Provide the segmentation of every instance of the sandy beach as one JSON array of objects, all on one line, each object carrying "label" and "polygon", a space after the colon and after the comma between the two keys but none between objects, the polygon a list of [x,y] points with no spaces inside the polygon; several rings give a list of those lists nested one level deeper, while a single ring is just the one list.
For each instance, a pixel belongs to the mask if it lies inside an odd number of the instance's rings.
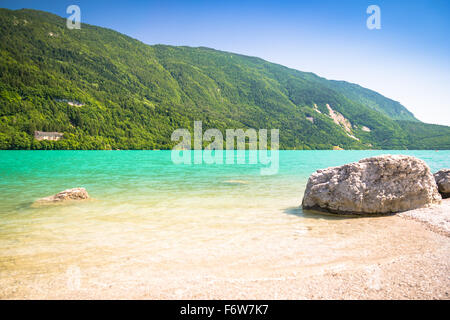
[{"label": "sandy beach", "polygon": [[[168,242],[166,251],[157,253],[144,246],[126,253],[119,250],[99,251],[96,253],[104,258],[103,262],[81,256],[80,261],[69,261],[67,256],[61,255],[59,261],[53,259],[49,269],[50,252],[40,258],[43,266],[28,265],[27,260],[37,260],[33,255],[8,260],[3,257],[0,278],[0,299],[7,299],[449,299],[450,275],[450,244],[448,232],[450,198],[438,206],[416,210],[392,216],[350,219],[321,216],[306,216],[308,222],[301,228],[293,224],[290,231],[273,229],[266,232],[258,228],[249,228],[244,236],[228,236],[224,226],[223,235],[229,240],[205,241],[193,241],[186,238],[187,244],[180,253]],[[287,219],[299,218],[293,208]],[[304,237],[306,233],[315,237]]]},{"label": "sandy beach", "polygon": [[429,229],[447,236],[450,237],[450,198],[448,199],[443,199],[441,205],[433,205],[429,207],[412,210],[404,212],[399,214],[399,216],[412,219],[423,223]]}]

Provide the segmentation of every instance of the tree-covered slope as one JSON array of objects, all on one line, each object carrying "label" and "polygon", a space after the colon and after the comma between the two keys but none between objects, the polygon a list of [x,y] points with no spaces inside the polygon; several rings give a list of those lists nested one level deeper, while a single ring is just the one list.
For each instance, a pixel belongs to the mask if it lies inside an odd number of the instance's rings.
[{"label": "tree-covered slope", "polygon": [[409,140],[408,145],[409,149],[430,149],[430,146],[432,146],[436,149],[444,149],[448,150],[450,145],[450,134],[448,126],[420,123],[408,121],[398,121],[403,130],[408,134]]},{"label": "tree-covered slope", "polygon": [[374,91],[362,87],[356,84],[349,83],[344,81],[327,81],[327,85],[343,94],[348,98],[352,100],[367,106],[382,113],[383,113],[393,119],[397,120],[418,121],[413,114],[398,102],[385,97]]},{"label": "tree-covered slope", "polygon": [[[256,58],[204,48],[177,47],[160,45],[150,46],[114,31],[84,24],[80,30],[67,30],[64,18],[41,11],[0,9],[0,149],[139,149],[170,148],[174,144],[170,139],[172,131],[179,128],[192,128],[194,120],[202,120],[204,129],[214,127],[224,132],[227,128],[280,129],[280,147],[287,149],[329,149],[336,145],[346,149],[379,148],[450,148],[448,139],[450,128],[442,125],[439,130],[422,123],[424,133],[430,128],[426,143],[420,143],[422,136],[397,119],[416,120],[403,106],[374,92],[352,84],[329,81],[313,74],[297,71]],[[33,134],[35,130],[64,132],[64,139],[56,142],[34,140]]]}]

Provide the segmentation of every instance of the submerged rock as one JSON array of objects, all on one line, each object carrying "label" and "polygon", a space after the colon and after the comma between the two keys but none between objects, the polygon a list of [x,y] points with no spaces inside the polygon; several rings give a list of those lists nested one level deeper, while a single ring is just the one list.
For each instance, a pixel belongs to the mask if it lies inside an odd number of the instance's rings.
[{"label": "submerged rock", "polygon": [[54,203],[61,202],[69,200],[84,200],[89,198],[89,196],[85,188],[74,188],[72,189],[68,189],[60,192],[54,195],[37,200],[35,203],[36,204]]},{"label": "submerged rock", "polygon": [[316,171],[310,177],[307,184],[302,204],[303,209],[313,209],[342,214],[383,214],[394,213],[423,207],[435,203],[440,203],[441,199],[434,178],[425,162],[412,156],[396,155],[383,155],[364,159],[358,162]]},{"label": "submerged rock", "polygon": [[442,169],[435,173],[434,176],[436,182],[438,187],[438,191],[439,191],[443,198],[450,198],[450,169]]},{"label": "submerged rock", "polygon": [[226,184],[235,185],[245,184],[248,184],[248,182],[243,180],[228,180],[223,182]]}]

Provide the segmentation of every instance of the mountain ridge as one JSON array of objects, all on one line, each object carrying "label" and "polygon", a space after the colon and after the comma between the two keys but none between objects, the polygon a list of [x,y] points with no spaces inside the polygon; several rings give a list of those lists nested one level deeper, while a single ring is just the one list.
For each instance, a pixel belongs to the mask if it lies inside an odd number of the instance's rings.
[{"label": "mountain ridge", "polygon": [[[173,130],[180,128],[192,129],[194,119],[203,121],[205,129],[214,128],[224,131],[228,128],[280,128],[280,147],[286,149],[330,149],[337,146],[347,149],[400,149],[413,148],[450,149],[450,127],[422,124],[402,105],[371,90],[344,81],[328,80],[313,73],[300,71],[253,57],[202,47],[148,45],[111,29],[82,24],[81,30],[68,30],[65,26],[65,19],[54,14],[30,9],[16,10],[0,9],[0,69],[1,73],[0,94],[0,149],[169,149],[175,144],[169,139]],[[35,130],[64,132],[64,139],[59,141],[37,141],[32,137]],[[415,124],[421,124],[420,134],[412,130]]]}]

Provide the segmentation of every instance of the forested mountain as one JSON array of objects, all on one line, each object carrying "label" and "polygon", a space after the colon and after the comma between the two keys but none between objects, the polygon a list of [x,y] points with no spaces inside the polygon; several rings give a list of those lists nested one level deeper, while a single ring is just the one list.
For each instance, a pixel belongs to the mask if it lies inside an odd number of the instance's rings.
[{"label": "forested mountain", "polygon": [[[407,148],[450,149],[450,127],[429,125],[419,122],[405,107],[375,92],[347,82],[330,81],[312,74],[291,69],[256,58],[205,48],[178,47],[159,45],[150,46],[115,31],[85,24],[78,30],[67,30],[65,18],[41,11],[0,9],[0,149],[164,149],[172,147],[171,134],[177,128],[193,128],[193,120],[202,120],[204,129],[217,128],[224,132],[228,128],[280,129],[280,149],[331,149],[334,145],[347,149],[402,149]],[[63,132],[64,138],[58,141],[38,141],[32,136],[36,130]]]}]

